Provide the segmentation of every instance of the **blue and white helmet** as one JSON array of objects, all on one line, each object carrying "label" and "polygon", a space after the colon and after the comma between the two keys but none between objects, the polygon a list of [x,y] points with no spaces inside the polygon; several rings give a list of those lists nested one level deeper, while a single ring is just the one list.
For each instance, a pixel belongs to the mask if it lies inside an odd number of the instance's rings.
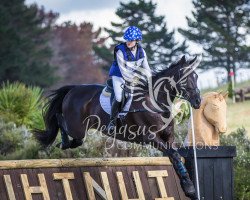
[{"label": "blue and white helmet", "polygon": [[128,27],[124,34],[123,38],[127,41],[142,40],[142,34],[141,30],[137,27],[133,26],[129,26],[131,27]]}]

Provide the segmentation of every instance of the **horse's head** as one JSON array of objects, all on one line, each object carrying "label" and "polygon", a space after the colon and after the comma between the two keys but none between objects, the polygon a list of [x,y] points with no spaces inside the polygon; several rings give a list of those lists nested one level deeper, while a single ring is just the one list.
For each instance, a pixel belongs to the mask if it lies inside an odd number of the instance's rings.
[{"label": "horse's head", "polygon": [[191,106],[197,110],[200,106],[201,102],[200,91],[197,86],[197,82],[198,76],[194,71],[199,64],[201,60],[201,56],[198,56],[191,60],[186,60],[184,55],[179,62],[178,69],[178,71],[175,76],[176,86],[177,93],[181,96],[186,100],[190,102]]},{"label": "horse's head", "polygon": [[214,126],[217,133],[225,133],[227,129],[226,116],[227,105],[226,104],[226,99],[228,95],[228,93],[223,94],[223,93],[212,92],[204,95],[205,105],[203,113],[208,122],[212,124]]},{"label": "horse's head", "polygon": [[[169,104],[171,106],[175,97],[179,96],[186,100],[190,102],[192,107],[196,108],[197,110],[200,106],[201,101],[200,92],[197,86],[197,80],[198,76],[194,71],[199,64],[201,60],[201,56],[196,57],[191,60],[186,60],[185,55],[181,59],[176,62],[172,63],[169,67],[156,72],[152,79],[148,79],[153,82],[149,82],[148,86],[151,103],[153,102],[155,108],[161,111],[162,107],[169,109]],[[166,98],[164,103],[162,102],[164,97]],[[158,97],[163,99],[160,100],[159,101]]]}]

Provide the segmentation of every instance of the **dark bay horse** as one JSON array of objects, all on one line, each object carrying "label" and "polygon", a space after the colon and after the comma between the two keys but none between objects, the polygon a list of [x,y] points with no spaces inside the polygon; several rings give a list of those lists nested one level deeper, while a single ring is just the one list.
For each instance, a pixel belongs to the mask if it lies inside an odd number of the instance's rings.
[{"label": "dark bay horse", "polygon": [[[201,59],[199,56],[187,61],[184,55],[178,62],[171,64],[169,68],[157,72],[152,78],[152,84],[145,87],[135,87],[135,91],[138,90],[134,97],[130,108],[138,111],[126,113],[125,122],[117,121],[116,133],[109,133],[106,128],[109,122],[109,116],[101,107],[99,101],[99,97],[105,85],[74,85],[61,87],[53,93],[50,97],[44,117],[46,130],[35,130],[34,133],[36,138],[42,145],[47,146],[51,145],[55,140],[60,128],[63,140],[71,149],[82,144],[82,140],[85,136],[89,128],[94,128],[109,136],[120,140],[143,144],[150,144],[159,150],[166,153],[169,157],[172,164],[180,179],[181,185],[186,195],[192,199],[196,199],[195,188],[190,178],[178,152],[172,147],[174,130],[174,122],[171,113],[171,104],[178,95],[190,102],[193,108],[198,109],[201,102],[200,92],[197,86],[197,75],[194,70],[198,65]],[[68,135],[72,137],[72,141],[68,141]]]}]

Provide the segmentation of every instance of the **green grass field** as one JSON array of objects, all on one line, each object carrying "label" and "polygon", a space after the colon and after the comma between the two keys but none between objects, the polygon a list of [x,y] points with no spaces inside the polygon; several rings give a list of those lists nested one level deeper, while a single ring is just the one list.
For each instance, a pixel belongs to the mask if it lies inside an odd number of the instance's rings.
[{"label": "green grass field", "polygon": [[[228,106],[227,119],[228,129],[227,134],[231,133],[233,131],[237,130],[237,128],[239,128],[243,127],[246,129],[249,136],[250,138],[250,101],[241,102],[237,103],[232,103],[232,99],[228,99]],[[218,88],[210,89],[203,90],[202,93],[203,95],[205,92],[214,91],[226,91],[228,86],[224,85]],[[248,81],[238,84],[236,84],[236,88],[240,88],[250,86],[250,81]]]},{"label": "green grass field", "polygon": [[227,133],[229,133],[236,130],[237,128],[244,127],[247,131],[249,138],[250,136],[250,101],[248,101],[236,103],[233,104],[231,101],[228,101],[228,108],[227,119],[228,129]]}]

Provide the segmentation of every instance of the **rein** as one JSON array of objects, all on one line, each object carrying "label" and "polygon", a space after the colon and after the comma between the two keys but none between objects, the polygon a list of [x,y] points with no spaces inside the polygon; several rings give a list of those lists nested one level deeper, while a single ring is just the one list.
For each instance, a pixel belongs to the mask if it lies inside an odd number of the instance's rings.
[{"label": "rein", "polygon": [[[186,98],[182,96],[177,95],[173,95],[169,93],[170,94],[168,94],[164,91],[159,91],[159,93],[163,93],[163,94],[170,95],[172,97],[179,98],[185,100],[186,100]],[[126,92],[130,94],[132,94],[134,93],[130,91],[132,90],[126,89],[128,87],[126,86],[121,85],[121,88]],[[141,92],[145,94],[148,93],[148,90],[140,90]]]},{"label": "rein", "polygon": [[[151,112],[149,110],[145,109],[132,109],[134,110],[125,111],[121,111],[118,113],[131,113],[146,112]],[[152,110],[154,114],[155,113],[169,113],[169,111],[165,110],[166,111]]]},{"label": "rein", "polygon": [[[190,96],[186,93],[183,94],[185,95],[180,95],[178,94],[174,95],[170,93],[168,93],[164,91],[159,91],[157,92],[162,93],[168,95],[172,97],[181,99],[189,101],[190,100]],[[123,83],[121,86],[121,87],[123,90],[129,94],[133,94],[134,92],[135,91],[131,92],[133,91],[127,87],[130,86],[131,86],[126,80],[124,85]],[[146,109],[136,109],[132,110],[126,111],[121,111],[121,113],[128,113],[145,112],[151,112]],[[162,109],[162,111],[158,110],[152,110],[153,112],[158,113],[168,113],[171,111]],[[163,107],[164,106],[162,102],[159,102],[159,101],[155,99],[156,103],[161,107]],[[175,73],[175,74],[178,73],[178,79],[180,79],[181,75],[179,70],[178,69]],[[145,94],[149,92],[148,90],[141,90],[139,91]],[[185,88],[188,90],[195,90],[197,89],[189,88]]]},{"label": "rein", "polygon": [[[119,112],[122,113],[130,113],[145,112],[150,112],[149,110],[145,109],[132,109],[134,110],[124,111]],[[172,96],[172,97],[179,98],[185,100],[186,100],[186,98],[182,96],[176,95],[168,94],[164,91],[158,91],[161,93]],[[123,92],[127,92],[129,94],[133,94],[133,92],[129,89],[127,89],[127,87],[124,83],[122,86],[121,84],[121,88],[125,91]],[[151,110],[155,113],[168,113],[171,111],[167,110],[162,110],[164,111],[156,110]],[[157,100],[154,100],[161,106],[163,106],[163,103],[162,103]],[[142,90],[141,92],[145,94],[148,93],[148,90]]]}]

